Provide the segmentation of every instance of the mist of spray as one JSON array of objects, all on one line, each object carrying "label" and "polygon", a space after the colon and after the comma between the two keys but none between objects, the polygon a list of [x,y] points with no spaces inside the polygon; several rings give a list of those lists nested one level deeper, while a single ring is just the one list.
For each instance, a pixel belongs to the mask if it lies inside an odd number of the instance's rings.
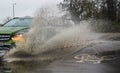
[{"label": "mist of spray", "polygon": [[8,54],[10,56],[16,56],[17,54],[17,57],[22,56],[38,55],[45,52],[53,50],[61,50],[72,47],[79,46],[87,45],[91,43],[91,41],[96,40],[99,36],[92,31],[90,27],[91,23],[91,20],[86,21],[82,21],[78,24],[75,24],[71,21],[73,20],[65,20],[68,13],[66,12],[62,12],[57,9],[58,8],[53,8],[55,9],[54,11],[49,9],[43,8],[45,9],[41,9],[36,13],[35,18],[31,27],[31,28],[27,34],[26,32],[26,39],[24,43],[18,44],[16,48],[11,50]]}]

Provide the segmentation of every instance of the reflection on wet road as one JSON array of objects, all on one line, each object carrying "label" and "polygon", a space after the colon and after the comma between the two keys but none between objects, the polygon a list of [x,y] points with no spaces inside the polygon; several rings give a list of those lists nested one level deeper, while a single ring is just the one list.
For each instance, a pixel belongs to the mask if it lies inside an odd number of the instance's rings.
[{"label": "reflection on wet road", "polygon": [[58,62],[60,63],[56,62],[54,64],[58,63],[56,64],[58,65],[51,66],[51,65],[48,67],[47,68],[44,66],[47,66],[43,63],[39,64],[41,63],[37,64],[39,63],[29,63],[31,62],[25,63],[20,62],[22,63],[14,63],[10,65],[0,64],[0,73],[62,73],[60,72],[65,73],[120,73],[120,57],[117,58],[113,60],[105,61],[104,61],[100,64],[84,63],[75,63],[74,60],[60,61]]},{"label": "reflection on wet road", "polygon": [[19,61],[20,62],[8,63],[4,63],[0,65],[0,71],[3,71],[1,72],[0,73],[38,73],[37,70],[44,69],[46,65],[50,64],[47,62],[36,62],[38,61],[34,62],[34,61],[29,62]]},{"label": "reflection on wet road", "polygon": [[[56,61],[51,63],[52,62],[46,61],[47,62],[39,61],[19,61],[7,63],[5,62],[1,62],[0,65],[0,73],[120,73],[120,56],[119,51],[120,45],[119,47],[120,42],[103,42],[105,43],[101,43],[90,46],[85,48],[80,51],[78,51],[74,53],[64,57],[63,59],[59,60]],[[112,51],[112,56],[111,54],[110,56],[111,53],[108,52],[110,49],[110,52]],[[94,63],[92,62],[97,62],[100,61],[99,63]],[[80,62],[75,62],[78,61]],[[113,51],[114,50],[116,51]],[[103,52],[105,53],[102,53]]]},{"label": "reflection on wet road", "polygon": [[0,73],[11,73],[13,71],[8,67],[6,67],[1,61],[0,66]]},{"label": "reflection on wet road", "polygon": [[[47,67],[48,68],[46,69],[51,71],[48,73],[120,73],[120,58],[119,54],[120,56],[119,52],[120,46],[119,47],[120,42],[101,42],[103,43],[96,44],[85,48],[80,51],[78,51],[74,53],[67,57],[66,57],[59,61],[54,62]],[[102,58],[104,59],[100,62],[102,63],[96,63],[98,64],[93,63],[94,61],[102,59]],[[82,59],[83,61],[80,60]],[[75,62],[78,61],[80,62]],[[92,59],[92,63],[91,61]]]}]

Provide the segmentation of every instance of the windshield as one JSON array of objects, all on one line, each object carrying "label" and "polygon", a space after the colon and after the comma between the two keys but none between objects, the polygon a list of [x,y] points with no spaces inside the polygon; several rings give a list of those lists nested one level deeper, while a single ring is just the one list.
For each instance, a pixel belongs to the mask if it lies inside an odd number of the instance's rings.
[{"label": "windshield", "polygon": [[32,23],[32,20],[34,19],[30,18],[17,18],[13,19],[8,22],[3,26],[5,27],[30,27]]}]

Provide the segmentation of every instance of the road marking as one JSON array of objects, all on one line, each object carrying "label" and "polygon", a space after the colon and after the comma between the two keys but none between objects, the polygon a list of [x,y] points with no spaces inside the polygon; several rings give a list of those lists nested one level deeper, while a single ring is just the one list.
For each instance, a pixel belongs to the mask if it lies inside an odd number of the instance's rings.
[{"label": "road marking", "polygon": [[100,64],[102,61],[107,60],[112,60],[112,57],[111,59],[106,56],[98,57],[94,55],[84,54],[80,54],[73,57],[78,61],[74,61],[78,63],[83,63],[92,62],[94,64]]}]

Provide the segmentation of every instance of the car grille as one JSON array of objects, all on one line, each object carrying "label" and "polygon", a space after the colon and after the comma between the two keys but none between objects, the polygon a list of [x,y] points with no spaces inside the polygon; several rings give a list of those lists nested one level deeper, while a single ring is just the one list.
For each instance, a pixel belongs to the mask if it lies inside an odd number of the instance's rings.
[{"label": "car grille", "polygon": [[10,37],[12,37],[8,34],[0,34],[0,41],[6,41],[10,40]]}]

